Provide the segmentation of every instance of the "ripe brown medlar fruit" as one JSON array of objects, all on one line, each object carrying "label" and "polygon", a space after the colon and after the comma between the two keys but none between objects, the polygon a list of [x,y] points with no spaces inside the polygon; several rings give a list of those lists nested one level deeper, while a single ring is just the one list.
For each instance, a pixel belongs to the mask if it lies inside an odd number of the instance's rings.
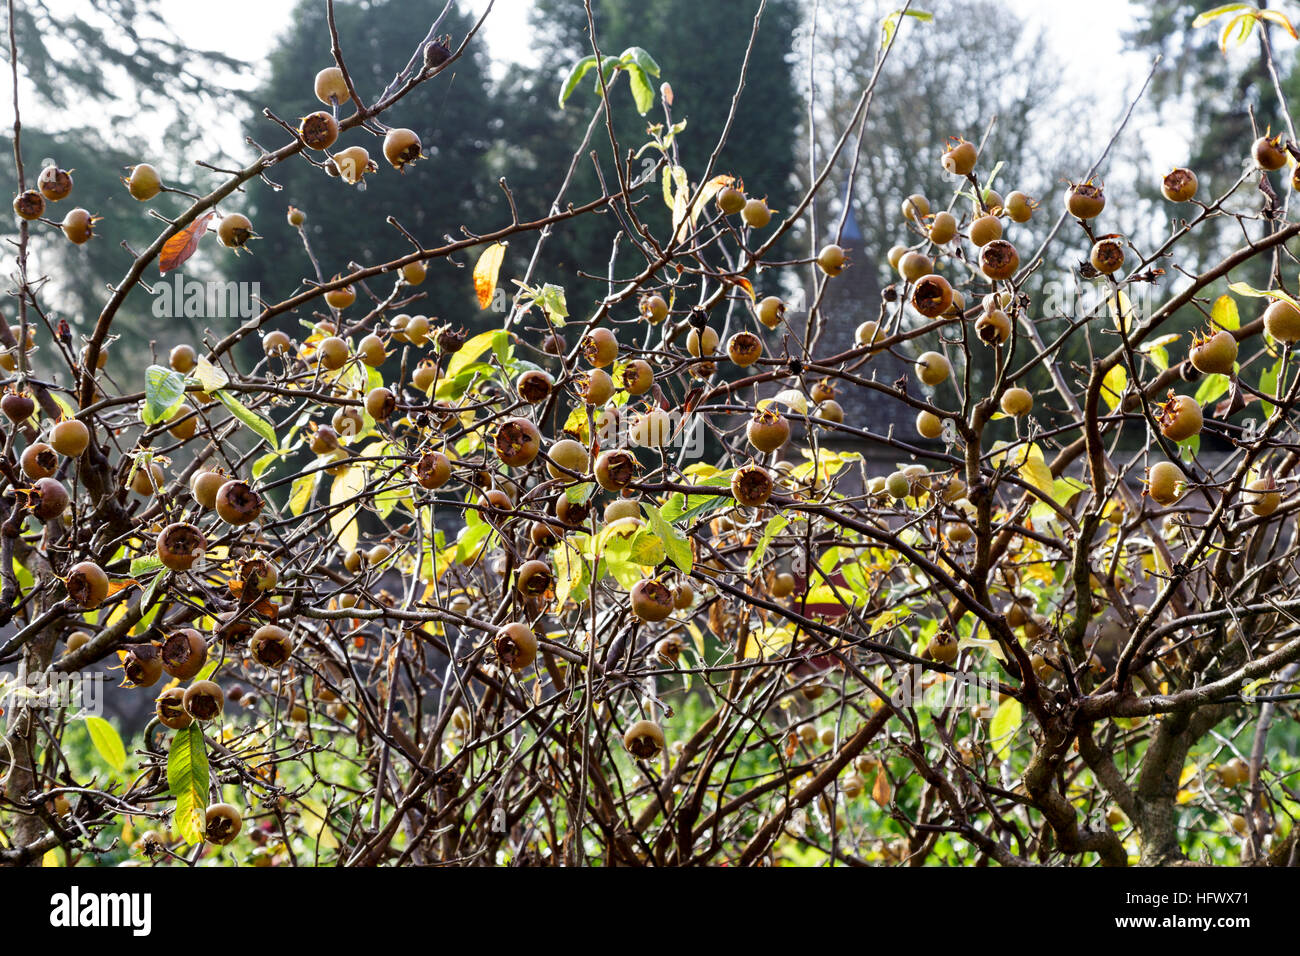
[{"label": "ripe brown medlar fruit", "polygon": [[640,720],[632,725],[624,734],[623,743],[628,752],[637,759],[646,760],[655,757],[662,749],[664,745],[664,735],[662,729],[655,722],[648,720]]},{"label": "ripe brown medlar fruit", "polygon": [[38,176],[37,187],[44,198],[49,201],[55,202],[63,200],[71,193],[73,186],[73,180],[69,171],[60,168],[56,165],[45,165]]},{"label": "ripe brown medlar fruit", "polygon": [[20,459],[23,472],[28,478],[37,479],[52,476],[58,469],[59,459],[53,448],[48,444],[41,442],[35,442],[25,449]]},{"label": "ripe brown medlar fruit", "polygon": [[536,656],[538,644],[536,635],[528,625],[522,622],[513,622],[505,625],[498,630],[494,643],[496,654],[503,665],[516,672],[523,670],[531,664]]},{"label": "ripe brown medlar fruit", "polygon": [[638,461],[632,452],[622,449],[613,449],[601,453],[594,464],[594,474],[599,486],[608,491],[620,491],[627,487],[635,478],[638,470]]},{"label": "ripe brown medlar fruit", "polygon": [[539,368],[523,372],[516,381],[516,389],[521,399],[529,404],[536,405],[545,401],[550,395],[553,388],[553,380],[549,374]]},{"label": "ripe brown medlar fruit", "polygon": [[518,591],[528,597],[539,597],[554,587],[554,576],[546,562],[534,559],[523,563],[517,571],[516,586]]},{"label": "ripe brown medlar fruit", "polygon": [[630,601],[632,613],[641,621],[652,623],[664,620],[674,610],[674,599],[672,591],[662,582],[655,578],[646,578],[637,582],[630,591]]},{"label": "ripe brown medlar fruit", "polygon": [[6,391],[0,402],[0,409],[11,422],[20,424],[28,420],[35,411],[35,402],[30,396],[16,392]]},{"label": "ripe brown medlar fruit", "polygon": [[1098,238],[1090,251],[1089,262],[1100,274],[1110,275],[1122,267],[1125,257],[1123,245],[1115,235],[1106,235]]},{"label": "ripe brown medlar fruit", "polygon": [[159,649],[152,644],[131,645],[122,657],[122,665],[126,681],[130,686],[137,687],[151,686],[159,680],[162,674],[162,663]]},{"label": "ripe brown medlar fruit", "polygon": [[232,525],[244,525],[257,520],[261,513],[263,502],[262,496],[243,480],[228,480],[219,488],[215,503],[216,510],[221,519]]},{"label": "ripe brown medlar fruit", "polygon": [[197,560],[205,555],[207,548],[206,538],[199,528],[189,523],[177,522],[167,526],[159,533],[156,543],[156,552],[163,565],[173,571],[182,571],[189,570]]},{"label": "ripe brown medlar fruit", "polygon": [[1191,200],[1197,191],[1198,181],[1194,172],[1186,168],[1175,168],[1162,180],[1162,193],[1167,200],[1174,202],[1186,202]]},{"label": "ripe brown medlar fruit", "polygon": [[616,383],[618,387],[626,391],[632,396],[642,395],[652,387],[654,380],[653,371],[649,363],[643,360],[637,359],[629,362],[616,372]]},{"label": "ripe brown medlar fruit", "polygon": [[39,219],[44,215],[46,202],[44,198],[37,190],[29,189],[19,194],[13,201],[13,208],[16,215],[23,220],[32,221]]},{"label": "ripe brown medlar fruit", "polygon": [[587,362],[596,368],[602,368],[610,364],[618,357],[618,343],[613,331],[605,327],[600,327],[590,331],[584,337],[580,345],[580,351]]},{"label": "ripe brown medlar fruit", "polygon": [[181,680],[188,680],[194,677],[203,667],[207,659],[207,646],[202,636],[196,629],[185,628],[172,633],[164,642],[160,650],[160,658],[163,669],[170,675]]},{"label": "ripe brown medlar fruit", "polygon": [[155,712],[160,723],[167,728],[175,730],[185,729],[193,722],[193,718],[184,710],[184,689],[179,687],[172,687],[163,691],[156,700],[155,707]]},{"label": "ripe brown medlar fruit", "polygon": [[219,685],[208,679],[193,683],[185,692],[183,698],[183,705],[187,713],[196,720],[203,722],[213,720],[220,716],[224,709],[225,696]]},{"label": "ripe brown medlar fruit", "polygon": [[731,336],[727,344],[727,350],[728,356],[733,363],[742,368],[748,368],[761,358],[763,354],[763,343],[757,334],[747,331],[740,331]]},{"label": "ripe brown medlar fruit", "polygon": [[225,846],[232,842],[242,829],[242,818],[238,810],[230,804],[219,803],[208,807],[205,818],[204,839],[207,843],[219,846]]},{"label": "ripe brown medlar fruit", "polygon": [[249,646],[250,656],[259,664],[268,670],[278,670],[287,663],[293,650],[294,642],[288,631],[278,625],[268,624],[259,628],[253,633]]},{"label": "ripe brown medlar fruit", "polygon": [[301,119],[298,132],[301,139],[309,148],[317,150],[325,150],[334,144],[338,138],[339,130],[337,122],[331,113],[324,111],[316,111],[305,116]]},{"label": "ripe brown medlar fruit", "polygon": [[574,502],[564,496],[560,496],[556,501],[554,510],[557,518],[565,524],[571,527],[577,527],[583,525],[591,515],[591,505],[586,502]]},{"label": "ripe brown medlar fruit", "polygon": [[1019,258],[1015,247],[1007,240],[998,239],[990,242],[980,250],[980,269],[985,276],[992,280],[1005,280],[1013,277],[1019,267]]},{"label": "ripe brown medlar fruit", "polygon": [[39,520],[49,521],[60,517],[67,508],[69,501],[67,489],[56,479],[47,477],[38,479],[34,482],[31,488],[26,490],[26,506]]},{"label": "ripe brown medlar fruit", "polygon": [[442,486],[450,478],[451,472],[450,460],[441,452],[431,451],[424,454],[416,464],[416,478],[421,487],[432,490]]},{"label": "ripe brown medlar fruit", "polygon": [[493,442],[496,453],[503,463],[511,467],[524,467],[533,461],[541,451],[541,437],[536,425],[531,420],[521,417],[514,417],[501,424],[497,431]]},{"label": "ripe brown medlar fruit", "polygon": [[1105,198],[1102,186],[1089,181],[1084,183],[1072,184],[1067,192],[1065,200],[1067,209],[1070,214],[1081,220],[1086,220],[1094,218],[1102,212],[1105,206]]},{"label": "ripe brown medlar fruit", "polygon": [[962,138],[950,140],[951,146],[942,154],[941,161],[944,169],[949,173],[960,176],[967,176],[974,170],[978,157],[978,151],[974,144]]},{"label": "ripe brown medlar fruit", "polygon": [[790,428],[788,421],[772,408],[758,409],[747,425],[746,432],[747,438],[751,445],[759,451],[765,453],[772,452],[783,446],[789,440]]},{"label": "ripe brown medlar fruit", "polygon": [[916,282],[912,293],[911,302],[916,311],[927,318],[936,318],[948,310],[953,300],[953,290],[946,279],[936,274],[932,274],[923,277]]},{"label": "ripe brown medlar fruit", "polygon": [[69,598],[83,609],[91,610],[100,606],[108,595],[109,580],[103,569],[93,562],[84,561],[75,565],[69,570],[65,583]]},{"label": "ripe brown medlar fruit", "polygon": [[733,474],[730,485],[733,494],[738,504],[750,507],[758,507],[766,503],[773,492],[774,484],[771,474],[759,465],[751,464],[738,468]]},{"label": "ripe brown medlar fruit", "polygon": [[1255,140],[1252,146],[1252,155],[1257,165],[1262,169],[1268,171],[1274,171],[1283,167],[1287,164],[1287,153],[1282,144],[1282,138],[1280,134],[1276,136],[1262,136]]}]

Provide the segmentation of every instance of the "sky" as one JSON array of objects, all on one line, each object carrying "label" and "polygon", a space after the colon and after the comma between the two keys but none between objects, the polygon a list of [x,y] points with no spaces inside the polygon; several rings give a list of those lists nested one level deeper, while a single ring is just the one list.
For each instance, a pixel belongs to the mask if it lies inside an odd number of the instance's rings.
[{"label": "sky", "polygon": [[[1151,63],[1144,55],[1124,52],[1121,36],[1130,19],[1128,0],[1089,0],[1084,16],[1076,0],[1007,0],[1008,4],[1034,28],[1043,30],[1049,49],[1044,52],[1060,63],[1063,77],[1069,88],[1094,90],[1098,115],[1106,124],[1118,117]],[[220,49],[253,65],[261,62],[289,21],[294,0],[223,0],[219,3],[202,3],[191,0],[160,0],[169,25],[188,43],[201,47]],[[527,22],[532,0],[496,0],[483,32],[496,60],[528,60],[531,54]],[[1135,131],[1160,165],[1174,165],[1185,150],[1185,133],[1149,125],[1144,128],[1139,124]],[[922,0],[913,6],[933,11],[941,23],[943,0]],[[467,0],[467,7],[477,14],[485,10],[488,0]],[[248,23],[258,23],[258,30],[249,30]],[[249,85],[256,81],[250,74]]]}]

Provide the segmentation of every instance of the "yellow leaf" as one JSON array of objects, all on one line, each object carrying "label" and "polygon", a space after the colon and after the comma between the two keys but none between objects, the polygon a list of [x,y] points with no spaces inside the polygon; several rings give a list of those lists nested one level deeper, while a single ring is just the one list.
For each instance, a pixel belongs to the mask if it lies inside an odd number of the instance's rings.
[{"label": "yellow leaf", "polygon": [[229,378],[222,368],[211,363],[204,357],[199,357],[195,371],[195,375],[205,391],[211,393],[225,387],[229,382]]},{"label": "yellow leaf", "polygon": [[473,272],[474,286],[480,309],[486,309],[492,300],[507,243],[499,242],[489,246],[481,253]]},{"label": "yellow leaf", "polygon": [[1223,294],[1214,302],[1211,313],[1211,321],[1216,325],[1227,330],[1235,330],[1240,328],[1240,314],[1234,299],[1227,294]]},{"label": "yellow leaf", "polygon": [[884,807],[890,803],[892,796],[892,788],[883,767],[877,772],[872,791],[872,795],[873,799],[879,806]]},{"label": "yellow leaf", "polygon": [[1108,406],[1109,410],[1114,411],[1120,402],[1128,382],[1127,372],[1122,364],[1116,363],[1104,377],[1101,386],[1101,396]]},{"label": "yellow leaf", "polygon": [[794,638],[794,628],[790,625],[767,624],[755,631],[749,633],[743,655],[746,658],[758,658],[764,654],[771,657],[781,656]]},{"label": "yellow leaf", "polygon": [[692,227],[695,225],[703,209],[721,189],[734,183],[734,177],[727,175],[719,175],[714,177],[705,184],[691,209],[690,220]]},{"label": "yellow leaf", "polygon": [[[356,517],[360,504],[354,502],[334,512],[330,519],[331,530],[337,538],[339,546],[345,555],[356,549],[359,534]],[[354,465],[347,468],[335,477],[331,486],[330,497],[331,505],[336,507],[360,494],[366,484],[366,472],[363,467]]]},{"label": "yellow leaf", "polygon": [[314,840],[319,840],[320,846],[329,849],[337,849],[339,845],[334,833],[326,825],[328,810],[321,802],[310,798],[302,798],[299,802],[302,809],[300,816],[300,821],[303,828]]},{"label": "yellow leaf", "polygon": [[1127,294],[1122,290],[1117,290],[1116,294],[1108,298],[1107,302],[1115,327],[1125,335],[1131,331],[1134,314],[1134,310]]},{"label": "yellow leaf", "polygon": [[1049,496],[1054,492],[1054,479],[1050,467],[1039,457],[1030,456],[1026,462],[1018,469],[1019,476],[1024,480]]},{"label": "yellow leaf", "polygon": [[1011,697],[999,704],[990,724],[989,731],[989,741],[1000,761],[1009,758],[1011,743],[1023,721],[1023,708],[1019,702]]}]

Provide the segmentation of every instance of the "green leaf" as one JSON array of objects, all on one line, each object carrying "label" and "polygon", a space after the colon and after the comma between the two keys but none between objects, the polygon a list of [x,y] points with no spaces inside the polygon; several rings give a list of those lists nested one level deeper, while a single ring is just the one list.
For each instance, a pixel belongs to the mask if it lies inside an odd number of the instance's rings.
[{"label": "green leaf", "polygon": [[788,526],[788,519],[782,515],[774,515],[766,524],[763,533],[746,563],[746,571],[751,570],[760,563],[771,540]]},{"label": "green leaf", "polygon": [[492,348],[495,337],[500,330],[490,330],[471,337],[453,356],[449,362],[444,377],[450,379],[455,377]]},{"label": "green leaf", "polygon": [[[1283,359],[1281,356],[1272,367],[1261,374],[1259,382],[1259,391],[1265,394],[1276,395]],[[1261,407],[1265,419],[1270,418],[1274,411],[1274,404],[1261,400]]]},{"label": "green leaf", "polygon": [[1221,33],[1219,43],[1221,50],[1226,53],[1230,43],[1235,47],[1240,47],[1250,38],[1258,22],[1253,10],[1236,16],[1225,25]]},{"label": "green leaf", "polygon": [[168,757],[167,777],[170,793],[176,801],[174,820],[178,831],[186,842],[193,845],[202,842],[205,825],[209,779],[209,770],[203,734],[197,723],[175,733]]},{"label": "green leaf", "polygon": [[655,90],[643,70],[639,66],[632,65],[625,68],[629,76],[630,86],[636,107],[640,114],[644,115],[653,107],[655,99]]},{"label": "green leaf", "polygon": [[896,10],[887,16],[882,24],[882,33],[881,48],[888,48],[892,43],[902,15],[910,16],[924,22],[932,22],[933,14],[917,10]]},{"label": "green leaf", "polygon": [[1000,703],[990,722],[989,737],[990,743],[999,759],[1005,761],[1009,757],[1011,743],[1023,720],[1023,708],[1019,701],[1010,698]]},{"label": "green leaf", "polygon": [[147,426],[152,426],[170,417],[183,401],[185,392],[185,377],[176,371],[156,365],[151,365],[146,369],[145,384],[145,402],[140,413],[141,420]]},{"label": "green leaf", "polygon": [[684,573],[689,574],[693,566],[693,560],[689,543],[663,516],[658,508],[643,501],[642,508],[649,521],[650,527],[654,534],[658,536],[663,543],[668,558]]},{"label": "green leaf", "polygon": [[619,62],[624,65],[633,64],[648,75],[658,78],[660,74],[660,67],[651,55],[645,50],[638,46],[632,46],[623,51],[619,58]]},{"label": "green leaf", "polygon": [[278,442],[273,425],[264,417],[248,408],[236,398],[225,391],[218,391],[215,395],[237,419],[246,425],[259,436],[267,441],[272,448],[278,449]]},{"label": "green leaf", "polygon": [[1225,14],[1250,8],[1247,3],[1238,2],[1223,5],[1201,13],[1192,21],[1192,28],[1198,28],[1207,25],[1215,19]]},{"label": "green leaf", "polygon": [[117,773],[123,772],[126,766],[127,757],[123,741],[114,726],[103,718],[88,716],[85,720],[88,732],[96,751],[109,767]]},{"label": "green leaf", "polygon": [[272,451],[262,456],[255,461],[251,469],[251,473],[254,479],[260,478],[269,468],[280,460],[282,456],[281,451]]},{"label": "green leaf", "polygon": [[585,504],[593,495],[596,485],[592,482],[579,482],[565,488],[565,496],[569,503],[577,505]]},{"label": "green leaf", "polygon": [[1197,389],[1195,399],[1199,405],[1205,406],[1216,401],[1228,391],[1231,382],[1227,375],[1215,373],[1206,376]]},{"label": "green leaf", "polygon": [[640,566],[655,568],[666,559],[666,550],[662,540],[655,534],[647,529],[641,529],[632,538],[630,544],[630,559]]},{"label": "green leaf", "polygon": [[588,71],[595,67],[597,60],[594,55],[589,55],[576,62],[571,69],[563,85],[557,104],[563,109],[566,101]]},{"label": "green leaf", "polygon": [[129,577],[137,578],[156,571],[163,567],[162,562],[155,553],[134,558],[131,563],[129,571]]},{"label": "green leaf", "polygon": [[1214,324],[1225,330],[1232,331],[1240,328],[1240,316],[1237,305],[1230,295],[1224,294],[1217,299],[1213,305],[1211,315],[1211,319]]}]

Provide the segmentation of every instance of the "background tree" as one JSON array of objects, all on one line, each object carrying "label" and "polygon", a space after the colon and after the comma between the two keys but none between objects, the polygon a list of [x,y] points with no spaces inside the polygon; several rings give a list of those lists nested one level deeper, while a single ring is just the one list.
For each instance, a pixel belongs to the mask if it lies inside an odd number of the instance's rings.
[{"label": "background tree", "polygon": [[[673,87],[672,122],[686,122],[689,135],[682,138],[682,161],[700,169],[722,133],[731,105],[731,91],[742,65],[756,3],[701,3],[690,0],[665,0],[650,5],[630,0],[597,0],[591,4],[603,55],[616,57],[630,45],[643,47],[657,61],[662,74],[652,83],[666,82]],[[571,155],[590,123],[594,73],[585,78],[562,111],[555,100],[570,66],[592,51],[584,5],[563,0],[539,0],[530,16],[538,66],[509,71],[501,88],[502,122],[499,167],[508,178],[520,208],[539,212],[549,207]],[[797,98],[793,76],[792,38],[800,23],[801,7],[792,0],[767,2],[733,124],[714,171],[742,177],[754,195],[765,196],[774,210],[789,210],[795,198]],[[564,225],[543,251],[536,275],[564,286],[578,280],[576,264],[607,263],[613,239],[623,224],[610,214]],[[614,129],[624,147],[635,149],[647,142],[646,124],[668,124],[658,104],[645,118],[626,108],[615,109]],[[586,153],[579,158],[568,197],[576,202],[598,194],[601,180]],[[606,184],[616,181],[608,135],[598,126],[590,140]],[[648,221],[662,228],[670,218],[662,202],[643,211]],[[658,154],[651,150],[632,163],[635,172],[645,172]],[[585,285],[587,292],[570,296],[571,305],[604,293],[597,285]],[[617,104],[631,100],[625,83],[618,84]],[[532,252],[530,247],[511,251],[516,257]],[[615,267],[620,274],[631,266]]]},{"label": "background tree", "polygon": [[[320,189],[319,170],[302,163],[277,171],[274,187],[262,181],[249,185],[245,208],[261,237],[231,271],[235,279],[260,282],[264,294],[284,296],[287,277],[317,279],[298,233],[286,222],[286,206],[295,205],[307,214],[305,229],[324,278],[349,271],[349,262],[386,261],[413,249],[410,241],[386,221],[389,216],[416,235],[464,237],[460,230],[466,223],[490,221],[507,213],[504,195],[495,186],[486,162],[497,114],[487,75],[488,56],[478,43],[458,61],[448,82],[417,88],[396,106],[385,122],[415,130],[427,157],[398,176],[372,178],[361,192],[334,180],[334,190]],[[354,38],[350,71],[361,95],[374,98],[392,81],[396,64],[406,63],[417,43],[447,6],[444,0],[387,0],[377,3],[341,3],[334,6],[339,31]],[[328,66],[329,32],[323,4],[302,0],[295,9],[291,27],[269,57],[269,78],[248,100],[247,135],[260,140],[274,134],[275,128],[253,104],[276,103],[279,117],[296,126],[301,117],[323,107],[315,97],[308,73]],[[450,265],[440,265],[431,272],[410,310],[459,325],[470,323],[478,310],[463,272]],[[475,20],[453,6],[446,13],[439,30],[459,44]],[[367,147],[373,159],[383,162],[382,139],[358,129],[339,141],[336,148],[357,144]],[[367,309],[370,298],[362,291],[354,310]]]}]

